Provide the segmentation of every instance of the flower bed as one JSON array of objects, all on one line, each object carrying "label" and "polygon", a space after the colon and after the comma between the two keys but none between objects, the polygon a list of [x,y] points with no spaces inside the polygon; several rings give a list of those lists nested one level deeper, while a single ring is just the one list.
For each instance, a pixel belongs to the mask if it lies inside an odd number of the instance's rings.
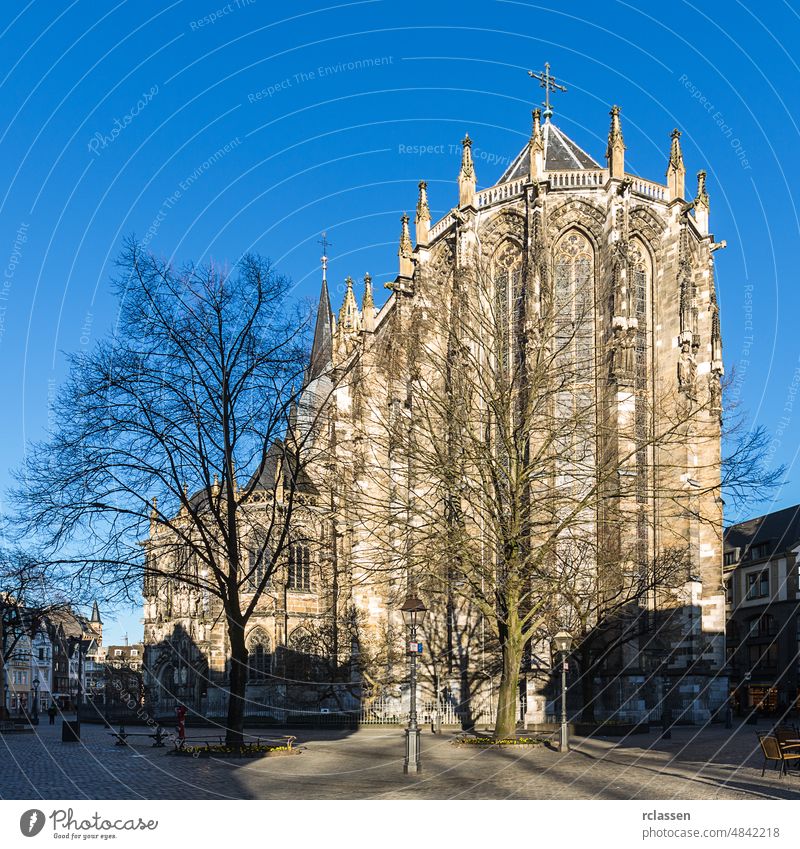
[{"label": "flower bed", "polygon": [[263,745],[247,745],[240,747],[221,745],[187,746],[173,750],[170,754],[194,758],[206,758],[220,756],[227,758],[255,758],[284,755],[299,754],[299,750],[294,748],[290,744],[277,746]]},{"label": "flower bed", "polygon": [[531,737],[511,737],[498,739],[494,737],[463,737],[452,741],[457,745],[490,746],[530,746],[541,745],[543,740]]}]

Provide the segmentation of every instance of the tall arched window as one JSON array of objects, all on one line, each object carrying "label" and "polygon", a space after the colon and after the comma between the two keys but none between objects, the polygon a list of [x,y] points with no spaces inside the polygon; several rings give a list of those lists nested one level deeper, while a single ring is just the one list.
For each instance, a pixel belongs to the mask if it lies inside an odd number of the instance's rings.
[{"label": "tall arched window", "polygon": [[631,311],[636,320],[634,346],[635,430],[637,445],[637,471],[636,494],[639,510],[637,520],[637,555],[640,570],[644,569],[649,559],[649,535],[647,506],[649,487],[649,451],[647,447],[649,440],[648,346],[648,304],[652,273],[649,254],[640,242],[632,241],[629,268],[631,280]]},{"label": "tall arched window", "polygon": [[566,233],[557,243],[554,259],[553,315],[554,351],[554,378],[556,385],[554,425],[557,430],[554,442],[558,449],[559,485],[573,492],[583,490],[594,473],[594,443],[596,436],[594,326],[594,252],[588,239],[580,232],[573,230]]},{"label": "tall arched window", "polygon": [[[260,587],[265,578],[270,564],[270,552],[266,548],[262,551],[252,548],[248,550],[247,581],[247,590],[253,592]],[[269,589],[269,582],[265,585],[265,589]]]},{"label": "tall arched window", "polygon": [[289,548],[288,577],[288,585],[290,589],[306,591],[310,590],[310,551],[308,545],[294,544]]},{"label": "tall arched window", "polygon": [[271,667],[271,649],[269,637],[261,628],[256,628],[249,637],[247,642],[248,654],[248,681],[260,681],[265,679],[269,676]]},{"label": "tall arched window", "polygon": [[511,357],[518,355],[515,343],[518,336],[514,331],[521,319],[522,305],[522,252],[517,244],[507,240],[500,245],[495,254],[493,263],[494,295],[494,309],[496,344],[496,357],[500,373],[508,374],[511,366]]},{"label": "tall arched window", "polygon": [[290,634],[287,642],[286,661],[285,665],[287,681],[310,681],[314,679],[319,659],[316,652],[317,646],[312,634],[301,626],[297,628]]}]

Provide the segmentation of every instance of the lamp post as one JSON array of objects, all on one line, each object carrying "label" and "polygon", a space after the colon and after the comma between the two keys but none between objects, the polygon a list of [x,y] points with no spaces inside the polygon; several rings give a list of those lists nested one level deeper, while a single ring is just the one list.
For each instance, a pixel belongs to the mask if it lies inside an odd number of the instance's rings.
[{"label": "lamp post", "polygon": [[669,702],[668,700],[670,688],[670,681],[668,673],[668,657],[664,657],[661,664],[662,682],[662,704],[661,719],[662,731],[660,739],[667,740],[671,740],[671,718],[669,710]]},{"label": "lamp post", "polygon": [[416,696],[416,663],[421,645],[417,643],[417,628],[423,625],[427,614],[427,609],[422,601],[410,592],[401,608],[404,622],[409,631],[409,639],[407,653],[410,660],[410,703],[409,722],[406,732],[406,742],[404,764],[404,773],[417,773],[421,772],[420,751],[420,731],[417,721]]},{"label": "lamp post", "polygon": [[569,752],[569,734],[567,718],[567,657],[572,645],[572,637],[567,631],[561,630],[553,637],[553,647],[561,656],[561,729],[560,752]]},{"label": "lamp post", "polygon": [[39,702],[38,697],[40,684],[40,680],[37,676],[32,682],[33,690],[33,700],[31,722],[32,725],[39,725]]}]

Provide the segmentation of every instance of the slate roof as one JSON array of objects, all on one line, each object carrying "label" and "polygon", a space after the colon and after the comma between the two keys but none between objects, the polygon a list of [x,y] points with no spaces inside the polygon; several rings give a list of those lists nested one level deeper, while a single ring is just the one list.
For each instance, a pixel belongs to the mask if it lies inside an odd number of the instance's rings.
[{"label": "slate roof", "polygon": [[[253,474],[247,484],[248,488],[255,483],[256,488],[271,492],[274,488],[280,463],[284,464],[286,479],[290,479],[292,474],[288,464],[288,460],[285,456],[283,444],[276,440],[269,448],[262,464]],[[316,495],[318,491],[304,467],[297,475],[297,490],[305,494]]]},{"label": "slate roof", "polygon": [[332,355],[332,335],[331,320],[332,314],[327,284],[323,280],[319,301],[310,361],[305,381],[306,385],[319,376],[329,365]]},{"label": "slate roof", "polygon": [[[599,164],[556,126],[551,121],[546,121],[542,127],[545,156],[545,170],[549,171],[568,170],[592,170],[602,168]],[[498,184],[529,175],[530,166],[529,146],[527,143],[522,150],[499,180]]]},{"label": "slate roof", "polygon": [[724,531],[724,547],[726,551],[739,547],[743,553],[750,546],[768,542],[770,555],[790,548],[800,541],[800,504],[791,507],[748,520],[731,526]]}]

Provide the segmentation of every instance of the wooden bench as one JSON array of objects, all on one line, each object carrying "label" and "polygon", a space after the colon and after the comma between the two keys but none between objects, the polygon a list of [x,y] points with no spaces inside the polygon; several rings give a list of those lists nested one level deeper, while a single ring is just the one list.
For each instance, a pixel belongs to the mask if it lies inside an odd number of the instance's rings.
[{"label": "wooden bench", "polygon": [[[291,749],[296,741],[296,736],[292,735],[284,735],[277,737],[268,737],[244,735],[245,740],[247,745],[284,745]],[[220,745],[224,745],[225,739],[225,735],[214,735],[203,737],[185,737],[182,739],[175,739],[174,744],[176,749],[182,749],[188,744],[205,743],[207,747],[212,741],[216,741]],[[248,740],[253,742],[247,743]]]},{"label": "wooden bench", "polygon": [[170,735],[165,730],[160,727],[156,728],[155,733],[143,732],[127,732],[124,725],[120,725],[118,733],[113,731],[109,732],[116,740],[115,745],[120,746],[128,745],[127,740],[130,737],[148,737],[154,739],[153,747],[157,747],[161,748],[165,746],[164,740]]},{"label": "wooden bench", "polygon": [[22,733],[33,732],[33,727],[27,723],[11,721],[0,721],[0,733]]}]

